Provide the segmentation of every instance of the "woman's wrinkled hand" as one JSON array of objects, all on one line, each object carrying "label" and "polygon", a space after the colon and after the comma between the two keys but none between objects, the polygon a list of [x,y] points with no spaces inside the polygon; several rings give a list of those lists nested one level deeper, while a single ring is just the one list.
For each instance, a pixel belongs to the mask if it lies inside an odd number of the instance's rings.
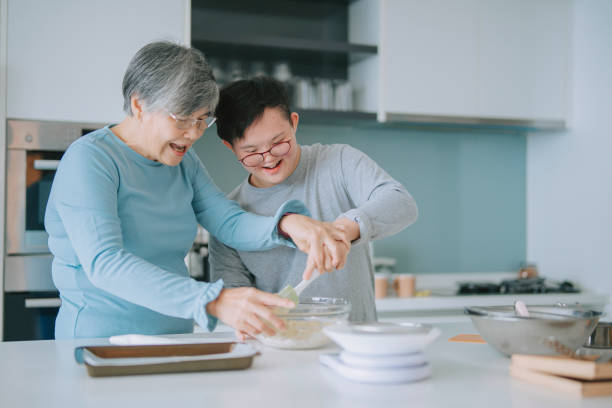
[{"label": "woman's wrinkled hand", "polygon": [[253,337],[239,330],[235,330],[235,335],[238,341],[242,342],[248,340],[252,340],[253,338]]},{"label": "woman's wrinkled hand", "polygon": [[349,237],[346,230],[337,227],[330,223],[318,221],[303,215],[297,214],[288,214],[281,219],[279,226],[283,232],[290,236],[297,247],[304,253],[308,254],[307,264],[303,275],[303,279],[309,279],[314,269],[317,269],[321,273],[343,268],[351,246]]},{"label": "woman's wrinkled hand", "polygon": [[[296,307],[294,303],[288,299],[250,287],[223,289],[217,298],[207,304],[206,311],[228,325],[236,329],[236,331],[253,337],[259,334],[264,333],[269,336],[273,336],[277,330],[284,331],[286,327],[284,321],[274,314],[272,308],[276,307],[287,308],[291,308]],[[269,322],[273,327],[265,323]]]}]

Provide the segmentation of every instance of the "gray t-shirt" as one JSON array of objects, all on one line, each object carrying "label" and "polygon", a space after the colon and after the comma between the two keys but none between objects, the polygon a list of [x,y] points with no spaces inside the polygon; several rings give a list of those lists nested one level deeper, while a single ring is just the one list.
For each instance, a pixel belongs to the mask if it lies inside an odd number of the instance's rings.
[{"label": "gray t-shirt", "polygon": [[[326,145],[316,144],[311,146],[301,146],[301,156],[297,168],[283,183],[267,188],[253,187],[246,179],[228,196],[248,211],[262,215],[273,215],[280,205],[289,199],[297,199],[305,203],[314,219],[330,222],[341,217],[356,221],[360,228],[360,238],[353,243],[344,268],[319,277],[302,293],[302,297],[343,297],[351,302],[350,320],[354,322],[376,321],[372,259],[367,242],[388,236],[398,232],[415,221],[417,217],[417,208],[414,200],[402,185],[391,177],[364,153],[347,145]],[[307,255],[296,249],[285,247],[256,252],[235,250],[210,237],[210,254],[211,278],[216,279],[222,278],[226,287],[253,286],[268,292],[279,292],[287,283],[295,287],[301,280],[306,263]]]}]

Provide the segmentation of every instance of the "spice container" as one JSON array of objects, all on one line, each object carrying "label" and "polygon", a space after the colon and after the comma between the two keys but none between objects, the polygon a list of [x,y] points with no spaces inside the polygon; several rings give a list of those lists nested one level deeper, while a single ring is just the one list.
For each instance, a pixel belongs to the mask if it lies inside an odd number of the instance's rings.
[{"label": "spice container", "polygon": [[416,292],[416,277],[412,274],[396,274],[393,280],[393,287],[396,293],[397,297],[403,298],[414,297]]}]

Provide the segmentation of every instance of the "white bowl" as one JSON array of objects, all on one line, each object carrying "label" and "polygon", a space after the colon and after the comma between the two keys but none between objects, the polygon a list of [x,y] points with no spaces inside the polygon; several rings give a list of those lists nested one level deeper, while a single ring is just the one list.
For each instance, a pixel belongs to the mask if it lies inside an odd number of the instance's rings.
[{"label": "white bowl", "polygon": [[380,368],[366,368],[349,365],[343,362],[337,354],[330,354],[324,353],[319,356],[319,361],[323,364],[342,376],[352,381],[363,383],[380,384],[407,383],[421,380],[430,376],[432,370],[430,364],[426,362],[420,365],[404,367]]},{"label": "white bowl", "polygon": [[405,354],[381,355],[376,355],[360,354],[354,353],[344,350],[339,355],[339,359],[346,365],[361,368],[369,368],[373,369],[380,368],[403,368],[421,366],[427,363],[427,359],[424,353],[420,352]]},{"label": "white bowl", "polygon": [[345,350],[353,353],[371,355],[386,355],[415,353],[422,350],[436,339],[441,333],[439,329],[426,324],[408,323],[380,323],[354,324],[338,324],[323,328],[325,334]]}]

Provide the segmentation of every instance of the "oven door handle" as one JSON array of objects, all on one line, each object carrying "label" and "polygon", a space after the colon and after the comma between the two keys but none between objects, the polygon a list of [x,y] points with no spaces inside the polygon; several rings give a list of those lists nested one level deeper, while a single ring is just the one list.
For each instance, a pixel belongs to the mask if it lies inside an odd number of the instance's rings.
[{"label": "oven door handle", "polygon": [[25,309],[50,308],[57,308],[61,306],[61,298],[25,298]]},{"label": "oven door handle", "polygon": [[44,160],[38,159],[40,160],[34,160],[34,169],[39,170],[57,170],[60,161],[58,160]]}]

